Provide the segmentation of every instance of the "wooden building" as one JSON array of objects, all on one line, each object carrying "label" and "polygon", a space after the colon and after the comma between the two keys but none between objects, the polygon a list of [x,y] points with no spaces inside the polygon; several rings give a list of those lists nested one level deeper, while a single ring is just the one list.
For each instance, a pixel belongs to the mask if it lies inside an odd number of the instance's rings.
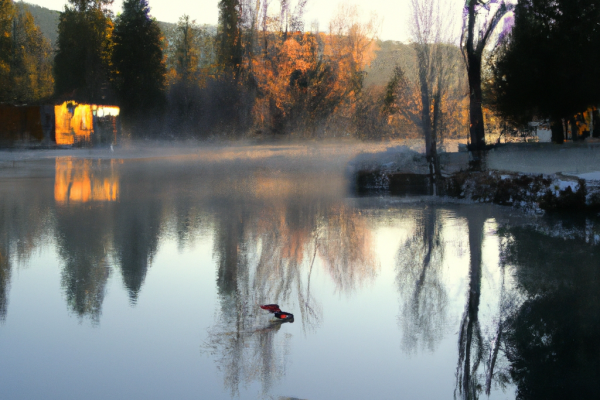
[{"label": "wooden building", "polygon": [[120,133],[120,107],[113,106],[86,104],[81,104],[74,101],[67,101],[56,105],[36,105],[28,106],[0,105],[0,146],[5,147],[20,144],[33,144],[89,147],[116,144]]}]

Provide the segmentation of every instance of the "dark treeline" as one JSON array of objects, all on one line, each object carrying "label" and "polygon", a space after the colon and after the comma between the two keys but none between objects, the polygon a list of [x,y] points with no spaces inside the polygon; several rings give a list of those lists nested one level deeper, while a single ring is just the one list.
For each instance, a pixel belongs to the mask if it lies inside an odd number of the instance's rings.
[{"label": "dark treeline", "polygon": [[[501,44],[491,55],[489,65],[489,79],[485,86],[487,93],[486,102],[501,116],[516,125],[523,125],[535,118],[539,120],[550,119],[553,142],[563,143],[569,124],[571,131],[597,136],[600,131],[594,128],[597,124],[598,115],[597,108],[600,103],[600,75],[598,71],[600,32],[597,27],[600,22],[600,0],[520,0],[515,7],[513,31],[506,30],[501,38]],[[586,128],[587,133],[581,131]]]},{"label": "dark treeline", "polygon": [[[12,0],[0,0],[0,103],[18,104],[64,100],[120,105],[125,133],[131,137],[182,138],[235,137],[250,134],[283,134],[308,137],[352,135],[363,139],[387,137],[426,137],[428,157],[433,159],[436,147],[446,137],[469,136],[474,149],[483,149],[490,128],[506,126],[505,122],[520,128],[532,120],[552,120],[554,142],[563,142],[567,131],[600,135],[597,108],[600,82],[596,70],[600,0],[555,1],[541,0],[521,0],[514,6],[501,1],[468,1],[465,6],[460,52],[444,15],[453,12],[442,10],[436,0],[415,0],[406,19],[411,35],[411,44],[377,41],[379,22],[376,16],[366,21],[355,6],[341,5],[325,29],[304,25],[305,0],[285,1],[218,0],[219,20],[217,27],[200,26],[189,16],[183,15],[178,24],[159,23],[152,15],[149,0],[125,0],[121,14],[111,13],[112,0],[72,0],[59,15],[56,35],[44,34],[56,17]],[[385,62],[385,75],[372,77]]]},{"label": "dark treeline", "polygon": [[[418,137],[428,124],[421,117],[423,110],[429,109],[415,92],[419,86],[416,49],[439,45],[426,43],[406,45],[376,40],[380,22],[375,15],[366,21],[356,6],[341,5],[325,31],[315,25],[307,28],[303,21],[306,0],[276,2],[241,0],[219,0],[219,22],[217,27],[201,26],[185,14],[177,24],[162,24],[152,17],[149,0],[125,0],[121,13],[115,16],[111,10],[112,0],[70,0],[59,16],[53,58],[49,41],[44,41],[47,57],[35,56],[44,72],[44,92],[27,87],[20,89],[24,94],[13,94],[18,86],[15,80],[2,86],[14,88],[11,93],[0,93],[0,102],[16,104],[47,101],[74,101],[99,104],[115,104],[121,107],[125,134],[133,138],[205,138],[215,136],[236,137],[249,134],[285,134],[305,137],[353,135],[361,138]],[[456,136],[465,129],[467,118],[464,101],[466,89],[463,70],[455,67],[459,52],[455,45],[443,42],[445,56],[454,60],[439,101],[434,102],[445,118],[439,136]],[[13,47],[11,15],[18,9],[12,0],[1,0],[8,22],[2,29],[6,58],[1,78],[9,82],[17,68],[10,55]],[[371,61],[397,53],[381,75],[368,80],[369,74],[377,75],[377,69],[369,69]],[[27,6],[20,4],[21,15],[28,15]],[[32,25],[31,30],[41,37],[38,28]],[[38,21],[48,24],[47,18],[40,16]]]}]

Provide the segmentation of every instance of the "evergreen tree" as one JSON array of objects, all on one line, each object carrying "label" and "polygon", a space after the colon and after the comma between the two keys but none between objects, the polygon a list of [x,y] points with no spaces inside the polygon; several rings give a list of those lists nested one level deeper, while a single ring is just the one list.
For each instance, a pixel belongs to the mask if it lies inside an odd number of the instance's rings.
[{"label": "evergreen tree", "polygon": [[49,97],[53,94],[52,51],[49,40],[44,37],[41,31],[34,21],[32,14],[28,11],[20,12],[16,20],[14,32],[14,58],[12,70],[12,87],[14,100],[18,102],[30,102]]},{"label": "evergreen tree", "polygon": [[12,0],[0,0],[0,102],[20,103],[36,101],[51,95],[53,90],[53,81],[51,65],[51,57],[52,53],[49,41],[44,37],[39,28],[35,23],[32,15],[27,9],[17,10]]},{"label": "evergreen tree", "polygon": [[39,28],[44,36],[49,40],[53,49],[55,48],[58,34],[57,29],[60,13],[59,11],[51,10],[44,7],[22,2],[17,2],[15,5],[19,11],[26,10],[30,12],[34,18],[35,23]]},{"label": "evergreen tree", "polygon": [[166,67],[163,57],[162,46],[162,34],[157,22],[149,16],[150,9],[147,0],[126,0],[123,5],[123,13],[117,18],[114,33],[114,42],[113,61],[117,94],[124,112],[133,116],[143,111],[147,112],[164,104],[165,94]]},{"label": "evergreen tree", "polygon": [[180,18],[171,38],[171,54],[170,61],[171,67],[174,71],[176,81],[188,85],[197,82],[200,53],[201,52],[199,40],[201,35],[201,31],[195,21],[190,20],[189,15],[185,15]]},{"label": "evergreen tree", "polygon": [[90,9],[98,9],[103,11],[109,13],[108,7],[115,1],[113,0],[68,0],[73,6],[76,11],[84,12]]},{"label": "evergreen tree", "polygon": [[240,13],[240,0],[219,0],[219,7],[218,45],[218,65],[225,71],[233,72],[236,77],[239,72],[242,62],[242,52],[243,52],[241,40]]},{"label": "evergreen tree", "polygon": [[517,6],[515,12],[515,26],[494,67],[494,92],[497,96],[496,106],[501,113],[521,123],[525,123],[534,116],[550,118],[553,123],[553,140],[559,142],[563,141],[562,119],[570,119],[576,113],[584,111],[590,106],[600,104],[600,75],[597,70],[600,59],[600,30],[597,26],[600,22],[600,0],[521,0]]},{"label": "evergreen tree", "polygon": [[14,48],[13,34],[16,15],[16,11],[12,0],[0,0],[0,102],[8,101],[10,98],[10,89],[12,85],[10,77],[11,66],[13,55],[13,46]]},{"label": "evergreen tree", "polygon": [[105,103],[111,101],[110,90],[110,83],[113,24],[110,17],[110,11],[106,8],[113,0],[69,0],[73,7],[66,7],[61,14],[58,29],[58,49],[55,59],[55,91],[57,95],[68,95],[77,100],[98,103]]}]

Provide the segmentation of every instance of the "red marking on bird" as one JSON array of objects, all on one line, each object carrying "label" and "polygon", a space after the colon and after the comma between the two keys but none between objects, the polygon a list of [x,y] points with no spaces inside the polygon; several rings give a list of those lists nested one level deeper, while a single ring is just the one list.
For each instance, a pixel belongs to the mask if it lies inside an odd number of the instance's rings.
[{"label": "red marking on bird", "polygon": [[281,311],[278,305],[276,304],[270,304],[266,305],[260,305],[260,309],[261,308],[268,311],[272,313],[281,312]]}]

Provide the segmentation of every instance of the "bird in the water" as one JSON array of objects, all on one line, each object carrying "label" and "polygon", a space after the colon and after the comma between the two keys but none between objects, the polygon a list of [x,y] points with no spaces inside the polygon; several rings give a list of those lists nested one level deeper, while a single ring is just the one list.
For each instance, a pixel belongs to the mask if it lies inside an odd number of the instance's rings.
[{"label": "bird in the water", "polygon": [[283,321],[288,321],[293,322],[294,317],[293,314],[286,312],[282,311],[277,304],[270,304],[266,305],[262,305],[260,306],[261,308],[270,312],[274,314],[275,318],[276,318]]}]

